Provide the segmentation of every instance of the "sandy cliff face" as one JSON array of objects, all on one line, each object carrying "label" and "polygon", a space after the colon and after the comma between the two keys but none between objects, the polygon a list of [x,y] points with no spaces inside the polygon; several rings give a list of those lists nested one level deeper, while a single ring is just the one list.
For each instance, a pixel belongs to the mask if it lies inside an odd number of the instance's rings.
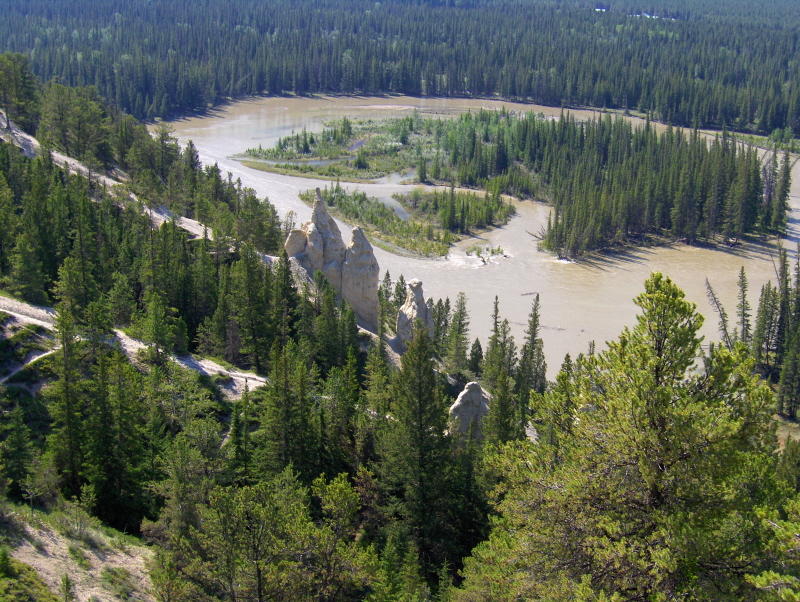
[{"label": "sandy cliff face", "polygon": [[361,320],[371,329],[376,329],[378,320],[378,286],[380,269],[374,254],[372,246],[360,228],[356,227],[352,232],[352,240],[345,252],[345,258],[341,274],[341,288],[343,298],[347,300]]},{"label": "sandy cliff face", "polygon": [[378,317],[378,294],[379,266],[374,254],[373,248],[360,228],[353,228],[351,243],[345,247],[341,232],[328,210],[317,189],[317,199],[314,206],[311,221],[303,225],[301,229],[292,231],[287,238],[284,247],[288,256],[295,259],[312,276],[317,270],[321,271],[334,289],[353,309],[362,325],[371,330],[376,330]]},{"label": "sandy cliff face", "polygon": [[482,439],[481,420],[488,414],[490,396],[482,388],[478,382],[469,382],[449,409],[451,428],[451,433],[463,436],[469,434],[472,428],[472,436],[476,439]]},{"label": "sandy cliff face", "polygon": [[416,322],[420,321],[423,326],[428,330],[429,335],[433,335],[434,327],[432,313],[429,306],[425,300],[421,281],[417,279],[412,279],[407,284],[407,295],[404,303],[399,310],[396,323],[396,334],[400,347],[404,349],[412,337],[414,327]]}]

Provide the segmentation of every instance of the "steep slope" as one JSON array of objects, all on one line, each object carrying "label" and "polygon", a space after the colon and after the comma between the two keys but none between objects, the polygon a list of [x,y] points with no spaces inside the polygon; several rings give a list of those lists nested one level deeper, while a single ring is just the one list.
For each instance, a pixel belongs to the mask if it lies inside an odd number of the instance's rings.
[{"label": "steep slope", "polygon": [[[225,395],[232,399],[240,398],[246,386],[252,390],[266,384],[266,378],[250,372],[229,369],[211,359],[199,357],[189,354],[170,355],[169,359],[188,369],[210,376],[220,376],[228,380],[220,385]],[[0,295],[0,311],[7,313],[18,323],[40,326],[51,331],[55,329],[55,311],[51,308],[32,305],[12,298]],[[138,352],[145,348],[147,344],[131,337],[117,328],[114,332],[119,345],[129,358],[135,359]],[[29,357],[24,366],[16,366],[10,373],[0,376],[0,384],[7,382],[16,374],[27,366],[42,358],[43,353],[33,357]]]}]

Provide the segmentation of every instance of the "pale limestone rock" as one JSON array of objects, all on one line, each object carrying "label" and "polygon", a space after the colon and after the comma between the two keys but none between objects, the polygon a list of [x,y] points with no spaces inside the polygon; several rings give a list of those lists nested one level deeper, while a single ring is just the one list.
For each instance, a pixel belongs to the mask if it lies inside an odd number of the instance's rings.
[{"label": "pale limestone rock", "polygon": [[324,240],[319,230],[313,222],[309,222],[303,226],[303,230],[306,236],[305,259],[305,263],[308,269],[311,274],[318,270],[322,270],[324,263]]},{"label": "pale limestone rock", "polygon": [[469,382],[449,409],[450,423],[450,430],[451,434],[462,436],[467,435],[472,428],[472,436],[477,439],[482,439],[481,420],[488,414],[490,397],[477,382]]},{"label": "pale limestone rock", "polygon": [[380,269],[370,242],[359,227],[355,227],[352,232],[351,244],[347,247],[341,274],[341,295],[348,302],[367,328],[376,329],[378,319],[378,289]]},{"label": "pale limestone rock", "polygon": [[306,251],[307,239],[305,231],[295,229],[290,232],[284,245],[286,252],[289,257],[295,257],[301,255]]},{"label": "pale limestone rock", "polygon": [[321,235],[323,242],[324,253],[323,266],[337,261],[340,265],[344,260],[345,247],[341,233],[335,221],[330,215],[318,189],[316,191],[317,197],[312,214],[312,222]]},{"label": "pale limestone rock", "polygon": [[412,337],[414,327],[417,321],[421,322],[422,326],[426,328],[429,333],[432,337],[434,328],[432,314],[425,300],[422,287],[422,282],[417,279],[413,279],[407,283],[407,293],[406,300],[398,312],[396,324],[396,332],[397,338],[403,348],[408,344]]},{"label": "pale limestone rock", "polygon": [[345,247],[340,231],[335,221],[330,215],[317,188],[317,197],[312,214],[312,220],[303,225],[300,230],[293,230],[288,236],[284,247],[287,252],[306,272],[310,278],[317,270],[321,271],[338,295],[350,304],[361,322],[367,328],[375,329],[378,318],[378,294],[379,267],[371,245],[360,228],[354,228],[350,245]]}]

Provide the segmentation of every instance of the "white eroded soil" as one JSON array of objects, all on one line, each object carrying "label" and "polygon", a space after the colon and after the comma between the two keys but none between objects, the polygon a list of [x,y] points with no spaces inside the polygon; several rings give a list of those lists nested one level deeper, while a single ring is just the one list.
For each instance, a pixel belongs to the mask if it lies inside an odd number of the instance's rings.
[{"label": "white eroded soil", "polygon": [[[254,373],[237,370],[231,370],[210,359],[202,358],[189,354],[170,356],[170,360],[175,362],[188,369],[210,376],[218,375],[227,378],[228,382],[219,385],[228,398],[239,399],[247,386],[251,390],[266,384],[266,379]],[[55,311],[51,308],[32,305],[12,298],[0,295],[0,310],[11,315],[20,322],[34,324],[53,330],[55,326]],[[119,329],[115,329],[115,334],[121,348],[131,360],[135,360],[138,353],[148,345],[129,336]],[[24,366],[13,373],[4,377],[0,384],[24,368]],[[27,363],[26,366],[43,357],[42,355]]]}]

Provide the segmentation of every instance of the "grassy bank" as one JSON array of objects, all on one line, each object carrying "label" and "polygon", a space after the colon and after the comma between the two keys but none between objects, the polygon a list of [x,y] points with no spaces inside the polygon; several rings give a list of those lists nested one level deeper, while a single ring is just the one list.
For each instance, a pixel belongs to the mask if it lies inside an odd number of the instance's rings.
[{"label": "grassy bank", "polygon": [[[392,208],[360,191],[348,192],[336,185],[322,190],[322,197],[333,214],[352,224],[360,226],[374,243],[379,246],[390,245],[418,255],[433,257],[446,255],[451,244],[458,239],[455,235],[434,226],[429,222],[422,221],[411,217],[406,220],[401,219]],[[312,190],[300,194],[301,199],[308,204],[313,204],[316,195]]]},{"label": "grassy bank", "polygon": [[[394,197],[408,213],[407,219],[401,218],[392,208],[362,192],[347,192],[338,185],[322,190],[323,198],[334,214],[349,222],[360,226],[375,244],[395,252],[399,249],[423,256],[442,256],[447,254],[449,246],[473,231],[504,224],[514,213],[514,208],[498,195],[483,195],[455,190],[429,191],[417,189],[405,194]],[[316,195],[310,190],[299,195],[306,203],[312,204]]]}]

